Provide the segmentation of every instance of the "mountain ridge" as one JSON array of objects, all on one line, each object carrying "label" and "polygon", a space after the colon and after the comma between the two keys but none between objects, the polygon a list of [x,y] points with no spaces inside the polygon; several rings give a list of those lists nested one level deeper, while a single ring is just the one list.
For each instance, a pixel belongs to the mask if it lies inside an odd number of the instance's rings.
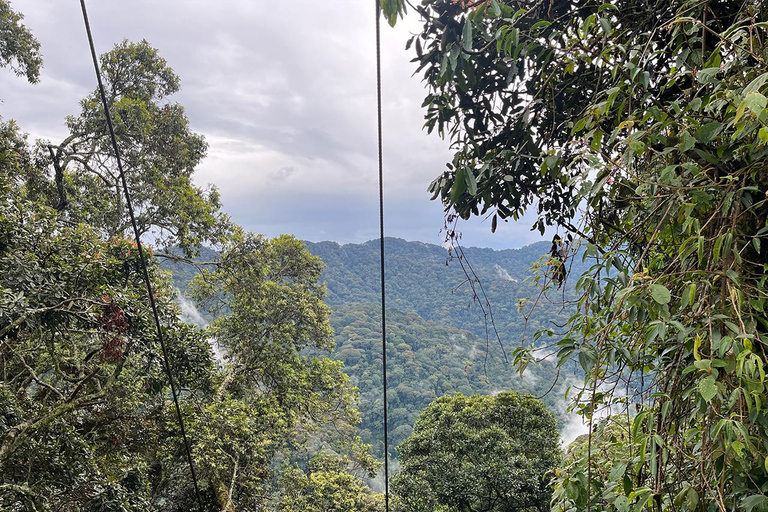
[{"label": "mountain ridge", "polygon": [[[569,313],[559,305],[542,300],[539,309],[525,317],[520,312],[519,304],[541,292],[531,278],[531,266],[547,267],[539,262],[548,256],[550,244],[541,242],[516,249],[463,248],[462,260],[443,246],[388,237],[384,239],[388,334],[387,342],[390,440],[393,447],[410,435],[416,416],[435,398],[448,393],[492,394],[506,389],[541,396],[564,424],[563,380],[547,395],[558,374],[553,364],[545,361],[520,375],[507,359],[516,346],[532,343],[534,331],[565,324]],[[361,430],[363,438],[383,454],[382,435],[381,330],[379,239],[357,244],[340,244],[333,241],[303,242],[309,251],[322,259],[326,266],[321,279],[327,288],[326,303],[332,308],[331,323],[335,333],[336,347],[333,357],[344,362],[347,373],[360,393]],[[474,286],[479,290],[481,284],[484,297],[475,297],[462,265],[472,267],[480,280]],[[183,290],[191,277],[174,272],[178,287]],[[567,284],[561,294],[570,293],[571,286]]]}]

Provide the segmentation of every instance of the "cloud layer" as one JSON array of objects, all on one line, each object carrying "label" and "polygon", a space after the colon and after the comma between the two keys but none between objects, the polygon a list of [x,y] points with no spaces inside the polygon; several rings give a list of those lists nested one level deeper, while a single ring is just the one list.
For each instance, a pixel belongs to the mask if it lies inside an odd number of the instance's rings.
[{"label": "cloud layer", "polygon": [[[356,0],[267,2],[262,0],[225,0],[213,4],[196,0],[134,1],[100,0],[88,6],[97,49],[101,54],[123,39],[150,41],[182,78],[182,91],[172,98],[185,106],[193,128],[206,136],[210,146],[209,155],[197,172],[200,185],[214,184],[221,190],[225,211],[246,228],[272,236],[286,232],[313,241],[359,242],[378,237],[375,78],[374,3]],[[385,220],[387,235],[440,244],[443,221],[442,206],[430,201],[426,188],[451,157],[447,142],[421,132],[423,88],[403,47],[410,33],[418,29],[418,20],[411,18],[394,29],[383,26],[383,92],[384,100]],[[41,41],[45,64],[40,85],[30,85],[5,70],[0,70],[0,116],[14,118],[31,136],[59,140],[65,136],[64,117],[78,112],[78,101],[95,87],[81,14],[70,2],[16,1],[13,7],[24,12],[26,24]],[[540,239],[529,231],[530,221],[501,225],[498,233],[491,236],[489,223],[480,219],[463,224],[464,244],[500,248],[517,247]]]}]

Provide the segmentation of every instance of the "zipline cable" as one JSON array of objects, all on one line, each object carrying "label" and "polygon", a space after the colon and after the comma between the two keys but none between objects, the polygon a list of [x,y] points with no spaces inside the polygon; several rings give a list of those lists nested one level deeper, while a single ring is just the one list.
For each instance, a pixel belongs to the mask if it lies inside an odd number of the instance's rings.
[{"label": "zipline cable", "polygon": [[101,76],[86,7],[85,0],[80,0],[83,17],[98,85],[112,144],[116,159],[120,178],[133,230],[145,282],[154,319],[157,337],[161,346],[164,368],[170,384],[174,405],[184,444],[193,483],[196,498],[200,512],[205,511],[201,497],[189,442],[180,408],[176,386],[171,369],[158,311],[144,253],[128,186],[123,168],[118,145]]},{"label": "zipline cable", "polygon": [[377,92],[377,132],[378,154],[379,205],[380,243],[380,277],[382,332],[382,366],[383,388],[384,464],[385,511],[389,512],[389,468],[388,461],[389,455],[388,432],[387,353],[386,318],[385,281],[384,222],[383,172],[382,115],[382,87],[381,64],[381,40],[380,27],[381,9],[380,0],[374,0],[376,4],[376,70]]}]

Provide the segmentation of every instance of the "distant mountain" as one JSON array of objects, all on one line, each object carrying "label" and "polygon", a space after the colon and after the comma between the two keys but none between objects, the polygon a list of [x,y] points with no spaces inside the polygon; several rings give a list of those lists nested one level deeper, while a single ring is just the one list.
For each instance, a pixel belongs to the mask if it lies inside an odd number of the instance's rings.
[{"label": "distant mountain", "polygon": [[[387,304],[389,421],[390,445],[395,447],[410,434],[414,421],[423,408],[438,396],[454,392],[492,394],[506,389],[541,396],[562,420],[564,416],[563,392],[565,379],[562,374],[556,387],[547,394],[558,376],[553,364],[546,362],[531,368],[522,377],[505,357],[524,341],[529,344],[539,328],[560,329],[572,312],[562,309],[563,298],[570,294],[570,285],[550,293],[552,302],[545,296],[539,297],[539,288],[531,282],[531,267],[548,254],[551,244],[539,243],[518,249],[499,250],[464,248],[464,259],[451,258],[447,250],[440,246],[385,237],[385,261]],[[381,450],[382,406],[379,241],[341,245],[334,242],[306,243],[308,250],[322,259],[327,266],[323,276],[328,291],[326,301],[333,310],[331,322],[336,334],[336,357],[345,363],[347,373],[360,391],[363,438]],[[472,268],[490,304],[498,339],[491,323],[473,294],[465,273],[468,266]],[[173,270],[177,286],[183,290],[196,271],[190,266],[164,265]],[[518,302],[538,298],[537,307],[527,321],[518,310]],[[217,255],[207,250],[200,257],[209,261]],[[578,261],[572,273],[579,272],[583,265]],[[529,312],[532,301],[528,301],[522,311]]]},{"label": "distant mountain", "polygon": [[[539,396],[545,395],[558,375],[553,365],[547,362],[532,368],[522,377],[504,358],[525,340],[530,344],[537,329],[563,326],[571,313],[560,306],[570,287],[551,292],[553,303],[543,296],[527,323],[518,309],[518,301],[537,297],[540,289],[531,282],[531,267],[549,253],[550,243],[538,243],[523,248],[499,251],[490,249],[466,248],[461,262],[440,246],[385,237],[385,265],[387,304],[390,445],[395,446],[409,435],[417,414],[437,396],[455,392],[488,394],[504,390],[514,390]],[[382,413],[379,240],[360,244],[338,244],[334,242],[306,243],[308,250],[322,259],[327,266],[323,276],[328,290],[326,302],[333,308],[332,322],[336,335],[336,357],[344,361],[349,375],[360,390],[364,437],[375,445],[381,438]],[[503,350],[470,287],[464,269],[472,267],[488,299]],[[560,384],[544,399],[560,417],[564,415],[562,378]],[[573,271],[578,272],[584,266],[579,261]],[[531,302],[523,310],[529,311]]]},{"label": "distant mountain", "polygon": [[[456,258],[450,259],[447,250],[441,246],[392,238],[385,238],[385,266],[387,301],[388,306],[398,311],[415,313],[426,320],[467,330],[480,337],[485,337],[486,324],[480,304],[476,303],[464,269],[469,266],[473,269],[488,299],[498,332],[505,346],[518,346],[522,339],[526,320],[517,309],[519,301],[537,297],[539,288],[530,282],[532,266],[549,253],[550,243],[540,242],[520,249],[498,250],[474,248],[464,248],[465,261],[461,262]],[[308,250],[321,258],[327,266],[324,276],[328,289],[327,303],[333,307],[354,303],[378,303],[380,295],[379,286],[379,241],[340,245],[334,242],[306,243]],[[552,305],[562,303],[562,293],[555,291],[548,297],[543,297],[539,308],[529,318],[527,332],[529,336],[538,329],[564,324],[569,315]],[[574,275],[583,267],[579,259],[575,264]],[[530,305],[523,310],[530,311]]]}]

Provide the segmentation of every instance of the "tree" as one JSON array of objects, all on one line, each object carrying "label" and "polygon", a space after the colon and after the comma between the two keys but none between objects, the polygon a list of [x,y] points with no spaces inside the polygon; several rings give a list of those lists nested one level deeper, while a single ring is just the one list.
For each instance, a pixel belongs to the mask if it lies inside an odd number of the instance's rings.
[{"label": "tree", "polygon": [[[167,396],[167,378],[163,371],[135,245],[126,239],[103,241],[99,231],[88,225],[63,226],[56,211],[25,199],[19,189],[0,187],[0,323],[0,507],[4,510],[146,510],[153,502],[153,494],[170,484],[167,479],[152,480],[162,467],[183,468]],[[170,287],[158,269],[156,261],[150,258],[150,268],[173,368],[179,385],[200,392],[209,387],[214,371],[212,355],[203,333],[180,322]],[[0,177],[9,168],[0,159]]]},{"label": "tree", "polygon": [[[127,224],[116,168],[96,94],[82,101],[83,114],[67,121],[73,134],[57,147],[40,144],[35,156],[13,121],[0,125],[0,331],[0,509],[11,511],[137,510],[178,511],[197,508],[197,502],[149,304],[136,243],[124,237]],[[168,367],[180,389],[181,414],[187,427],[205,510],[273,510],[284,493],[277,480],[284,466],[308,460],[313,449],[335,449],[342,459],[373,472],[377,466],[354,431],[360,417],[354,407],[356,395],[339,363],[319,355],[332,349],[333,341],[319,277],[323,264],[290,237],[269,240],[233,229],[218,208],[218,197],[194,187],[190,178],[206,149],[203,138],[191,132],[182,108],[163,99],[178,89],[178,78],[150,45],[124,42],[101,59],[141,234],[152,234],[157,244],[176,243],[189,254],[203,240],[218,242],[230,237],[220,262],[199,278],[199,298],[221,304],[220,317],[209,331],[182,323],[169,276],[161,270],[151,249],[145,255],[168,354]],[[329,485],[361,492],[361,503],[376,503],[361,480],[341,465],[321,471]],[[215,337],[226,350],[226,362],[216,361],[208,338]],[[53,180],[45,166],[54,164]]]},{"label": "tree", "polygon": [[[334,342],[328,318],[330,310],[323,300],[325,288],[319,281],[323,266],[319,258],[310,255],[302,243],[289,236],[268,240],[260,236],[239,233],[232,236],[215,269],[204,269],[195,281],[193,294],[201,304],[217,316],[209,332],[226,354],[226,362],[214,395],[190,429],[195,439],[195,449],[204,454],[218,454],[199,457],[203,473],[211,482],[222,510],[229,510],[228,502],[249,510],[263,510],[268,501],[274,466],[278,468],[282,448],[290,443],[295,457],[309,441],[325,443],[337,450],[356,453],[355,459],[370,473],[377,466],[354,434],[360,416],[355,408],[356,394],[342,368],[342,363],[328,358]],[[334,471],[326,468],[321,474],[337,484],[362,490],[365,484],[340,468]]]},{"label": "tree", "polygon": [[[575,508],[648,509],[754,509],[766,506],[763,485],[767,478],[763,398],[768,324],[766,295],[768,150],[766,3],[750,0],[643,2],[549,1],[545,2],[437,0],[415,7],[425,20],[423,31],[411,40],[428,88],[426,126],[450,137],[456,152],[448,169],[432,183],[431,191],[444,202],[449,219],[487,213],[496,219],[518,218],[526,208],[537,205],[539,229],[554,223],[581,237],[595,266],[579,279],[580,306],[560,344],[560,361],[576,357],[587,376],[575,406],[591,424],[600,408],[623,409],[631,426],[628,446],[637,447],[625,468],[618,459],[605,481],[590,448],[584,466],[586,500]],[[517,350],[518,361],[530,361],[530,350]],[[563,474],[557,486],[565,486],[570,476]]]},{"label": "tree", "polygon": [[[208,149],[202,136],[191,131],[184,109],[180,104],[168,101],[170,96],[179,90],[181,80],[146,40],[136,43],[124,41],[101,57],[101,69],[126,177],[141,235],[151,233],[158,246],[176,245],[186,250],[204,243],[215,244],[224,239],[229,228],[227,217],[220,211],[219,196],[214,187],[205,191],[194,185],[192,176]],[[58,188],[57,209],[66,210],[69,220],[99,226],[109,236],[121,236],[129,231],[130,223],[124,203],[120,178],[99,93],[95,91],[81,102],[81,114],[66,118],[70,135],[58,145],[40,144],[37,157],[53,168],[54,180],[49,186]]]},{"label": "tree", "polygon": [[526,511],[549,510],[552,473],[559,459],[559,436],[553,415],[537,399],[507,391],[494,396],[475,395],[470,397],[459,394],[438,398],[424,410],[415,424],[413,434],[399,447],[401,466],[400,472],[393,478],[392,487],[399,511],[453,511],[459,512]]},{"label": "tree", "polygon": [[16,75],[25,77],[31,83],[39,82],[40,69],[44,63],[40,52],[40,44],[34,36],[21,22],[23,15],[11,9],[10,1],[0,0],[0,67],[9,67]]},{"label": "tree", "polygon": [[321,453],[309,461],[307,473],[298,467],[290,468],[282,477],[283,495],[278,506],[279,510],[285,512],[303,511],[308,512],[379,512],[384,509],[382,495],[372,494],[369,488],[347,471],[351,460],[331,454]]},{"label": "tree", "polygon": [[[124,239],[104,239],[104,232],[88,224],[69,225],[56,210],[26,197],[26,185],[16,174],[34,165],[13,124],[0,131],[0,361],[0,507],[4,510],[142,510],[181,511],[197,506],[151,316],[135,243]],[[281,488],[278,479],[284,468],[309,459],[314,450],[334,449],[344,463],[324,466],[306,477],[328,483],[327,492],[309,487],[316,497],[358,491],[360,510],[376,510],[376,499],[351,467],[371,473],[377,466],[356,434],[356,395],[339,363],[322,355],[334,346],[319,278],[323,265],[290,236],[272,240],[237,232],[217,265],[199,278],[198,296],[221,306],[219,317],[208,332],[181,322],[168,276],[159,270],[156,258],[150,253],[147,259],[170,359],[170,368],[181,390],[182,413],[188,430],[204,503],[215,510],[266,510],[290,491],[292,499],[301,501],[305,487]],[[214,337],[226,353],[226,361],[216,362],[208,338]]]},{"label": "tree", "polygon": [[[633,503],[629,495],[634,487],[631,474],[626,471],[634,464],[635,454],[643,452],[642,446],[634,442],[634,438],[631,434],[631,426],[626,415],[619,414],[595,421],[589,434],[581,434],[566,448],[566,452],[560,467],[562,478],[558,479],[554,495],[552,500],[558,510],[575,510],[584,509],[590,501],[591,485],[587,482],[611,482],[601,489],[601,496],[591,504],[596,507],[617,508],[628,508],[640,502]],[[676,507],[688,510],[695,508],[695,504],[691,501],[693,495],[684,494],[673,502]],[[591,476],[585,469],[592,464]]]}]

